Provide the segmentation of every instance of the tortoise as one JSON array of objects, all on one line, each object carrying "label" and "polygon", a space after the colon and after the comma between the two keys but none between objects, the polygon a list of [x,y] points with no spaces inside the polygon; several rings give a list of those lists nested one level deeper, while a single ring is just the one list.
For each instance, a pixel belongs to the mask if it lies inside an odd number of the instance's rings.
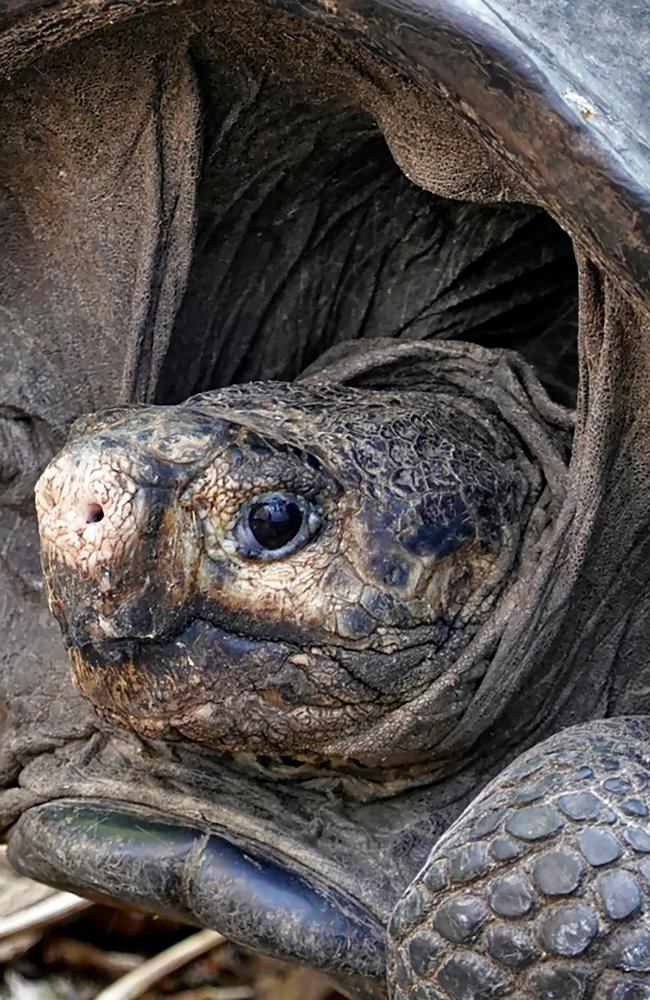
[{"label": "tortoise", "polygon": [[43,881],[217,928],[244,945],[324,970],[351,998],[650,997],[650,754],[648,636],[648,182],[644,14],[589,0],[570,4],[317,3],[36,2],[14,2],[2,13],[2,410],[2,620],[0,813],[14,866]]}]

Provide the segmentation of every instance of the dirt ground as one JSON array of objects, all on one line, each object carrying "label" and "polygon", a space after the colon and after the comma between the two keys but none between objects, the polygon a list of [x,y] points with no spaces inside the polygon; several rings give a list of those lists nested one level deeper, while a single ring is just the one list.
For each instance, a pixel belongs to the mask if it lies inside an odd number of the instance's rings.
[{"label": "dirt ground", "polygon": [[15,876],[0,852],[0,1000],[131,1000],[136,997],[171,1000],[345,1000],[321,975],[247,952],[215,934],[139,913],[90,904]]}]

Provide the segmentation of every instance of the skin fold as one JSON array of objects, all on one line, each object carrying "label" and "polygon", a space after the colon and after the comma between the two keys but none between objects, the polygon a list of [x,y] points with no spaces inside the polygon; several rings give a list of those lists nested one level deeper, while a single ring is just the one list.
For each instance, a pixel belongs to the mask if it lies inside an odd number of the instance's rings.
[{"label": "skin fold", "polygon": [[[545,6],[541,31],[558,59],[525,55],[541,33],[521,31],[522,4],[441,7],[434,25],[409,7],[301,5],[70,2],[48,4],[0,34],[0,234],[0,823],[16,868],[52,884],[217,928],[246,946],[325,970],[351,998],[644,998],[648,995],[650,618],[648,318],[641,187],[621,180],[639,153],[597,98],[594,114],[573,104],[592,72],[571,77],[572,59],[606,31],[604,14],[575,4],[562,12],[559,50]],[[618,169],[597,151],[614,134]],[[585,43],[567,50],[568,23]],[[280,545],[268,526],[275,516],[285,533]],[[597,85],[621,73],[615,57]],[[629,96],[635,72],[614,88]]]}]

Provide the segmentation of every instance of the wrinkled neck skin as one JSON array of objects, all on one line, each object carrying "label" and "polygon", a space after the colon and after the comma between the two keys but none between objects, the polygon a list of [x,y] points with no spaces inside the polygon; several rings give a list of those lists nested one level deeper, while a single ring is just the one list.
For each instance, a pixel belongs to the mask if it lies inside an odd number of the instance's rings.
[{"label": "wrinkled neck skin", "polygon": [[[558,319],[555,344],[534,334],[550,324],[542,306],[522,315],[510,310],[515,280],[522,309],[537,273],[550,274],[545,301],[569,303],[566,243],[548,252],[549,219],[528,205],[480,203],[544,202],[437,93],[426,93],[340,38],[286,17],[274,32],[246,5],[197,32],[198,10],[106,30],[114,5],[86,4],[63,23],[45,14],[37,30],[0,50],[6,72],[49,39],[54,52],[12,78],[0,106],[3,129],[0,279],[3,288],[0,535],[0,824],[15,845],[15,860],[37,877],[126,898],[128,878],[93,887],[90,871],[119,871],[108,837],[80,837],[45,811],[60,800],[109,804],[227,837],[242,848],[334,888],[361,906],[380,934],[394,904],[440,835],[481,787],[522,749],[574,722],[615,715],[648,713],[650,592],[649,329],[647,310],[581,253],[580,266],[579,392],[570,465],[563,454],[568,422],[514,359],[488,367],[502,393],[497,420],[527,459],[525,482],[537,484],[520,504],[519,536],[504,545],[498,585],[462,636],[461,647],[389,711],[359,721],[332,746],[294,750],[305,762],[238,746],[221,753],[210,745],[210,724],[199,746],[180,730],[163,739],[100,719],[73,687],[69,659],[57,624],[46,606],[32,494],[35,483],[81,415],[115,405],[170,403],[229,382],[271,377],[288,383],[340,340],[361,339],[361,351],[342,349],[306,374],[304,389],[321,392],[324,377],[360,392],[409,382],[413,391],[431,390],[432,372],[415,340],[456,338],[499,347],[515,339],[557,398],[571,399],[554,363],[574,336]],[[461,359],[479,356],[451,344],[445,378],[478,414],[482,371],[466,377]],[[373,368],[364,337],[393,336],[400,340],[390,364]],[[265,280],[251,279],[247,239],[259,254],[259,229],[284,236],[264,244]],[[263,104],[270,92],[300,126],[303,146]],[[430,723],[460,683],[462,700],[432,728]],[[273,170],[260,170],[256,156],[275,137]],[[84,875],[64,874],[73,855],[88,863]],[[351,766],[349,739],[368,767]],[[379,983],[382,968],[367,961],[367,974]],[[332,969],[332,957],[300,959]],[[359,242],[369,255],[355,266]],[[234,68],[218,68],[234,52]],[[272,940],[252,945],[278,951]]]}]

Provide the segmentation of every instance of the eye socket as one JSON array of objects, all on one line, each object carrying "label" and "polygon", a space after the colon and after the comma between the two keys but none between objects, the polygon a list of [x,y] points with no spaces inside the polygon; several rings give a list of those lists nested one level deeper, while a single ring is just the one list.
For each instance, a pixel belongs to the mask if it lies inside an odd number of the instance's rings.
[{"label": "eye socket", "polygon": [[314,537],[322,523],[322,510],[318,505],[300,495],[287,492],[274,492],[252,498],[243,507],[234,531],[234,535],[239,551],[247,557],[267,560],[280,559],[296,551]]}]

